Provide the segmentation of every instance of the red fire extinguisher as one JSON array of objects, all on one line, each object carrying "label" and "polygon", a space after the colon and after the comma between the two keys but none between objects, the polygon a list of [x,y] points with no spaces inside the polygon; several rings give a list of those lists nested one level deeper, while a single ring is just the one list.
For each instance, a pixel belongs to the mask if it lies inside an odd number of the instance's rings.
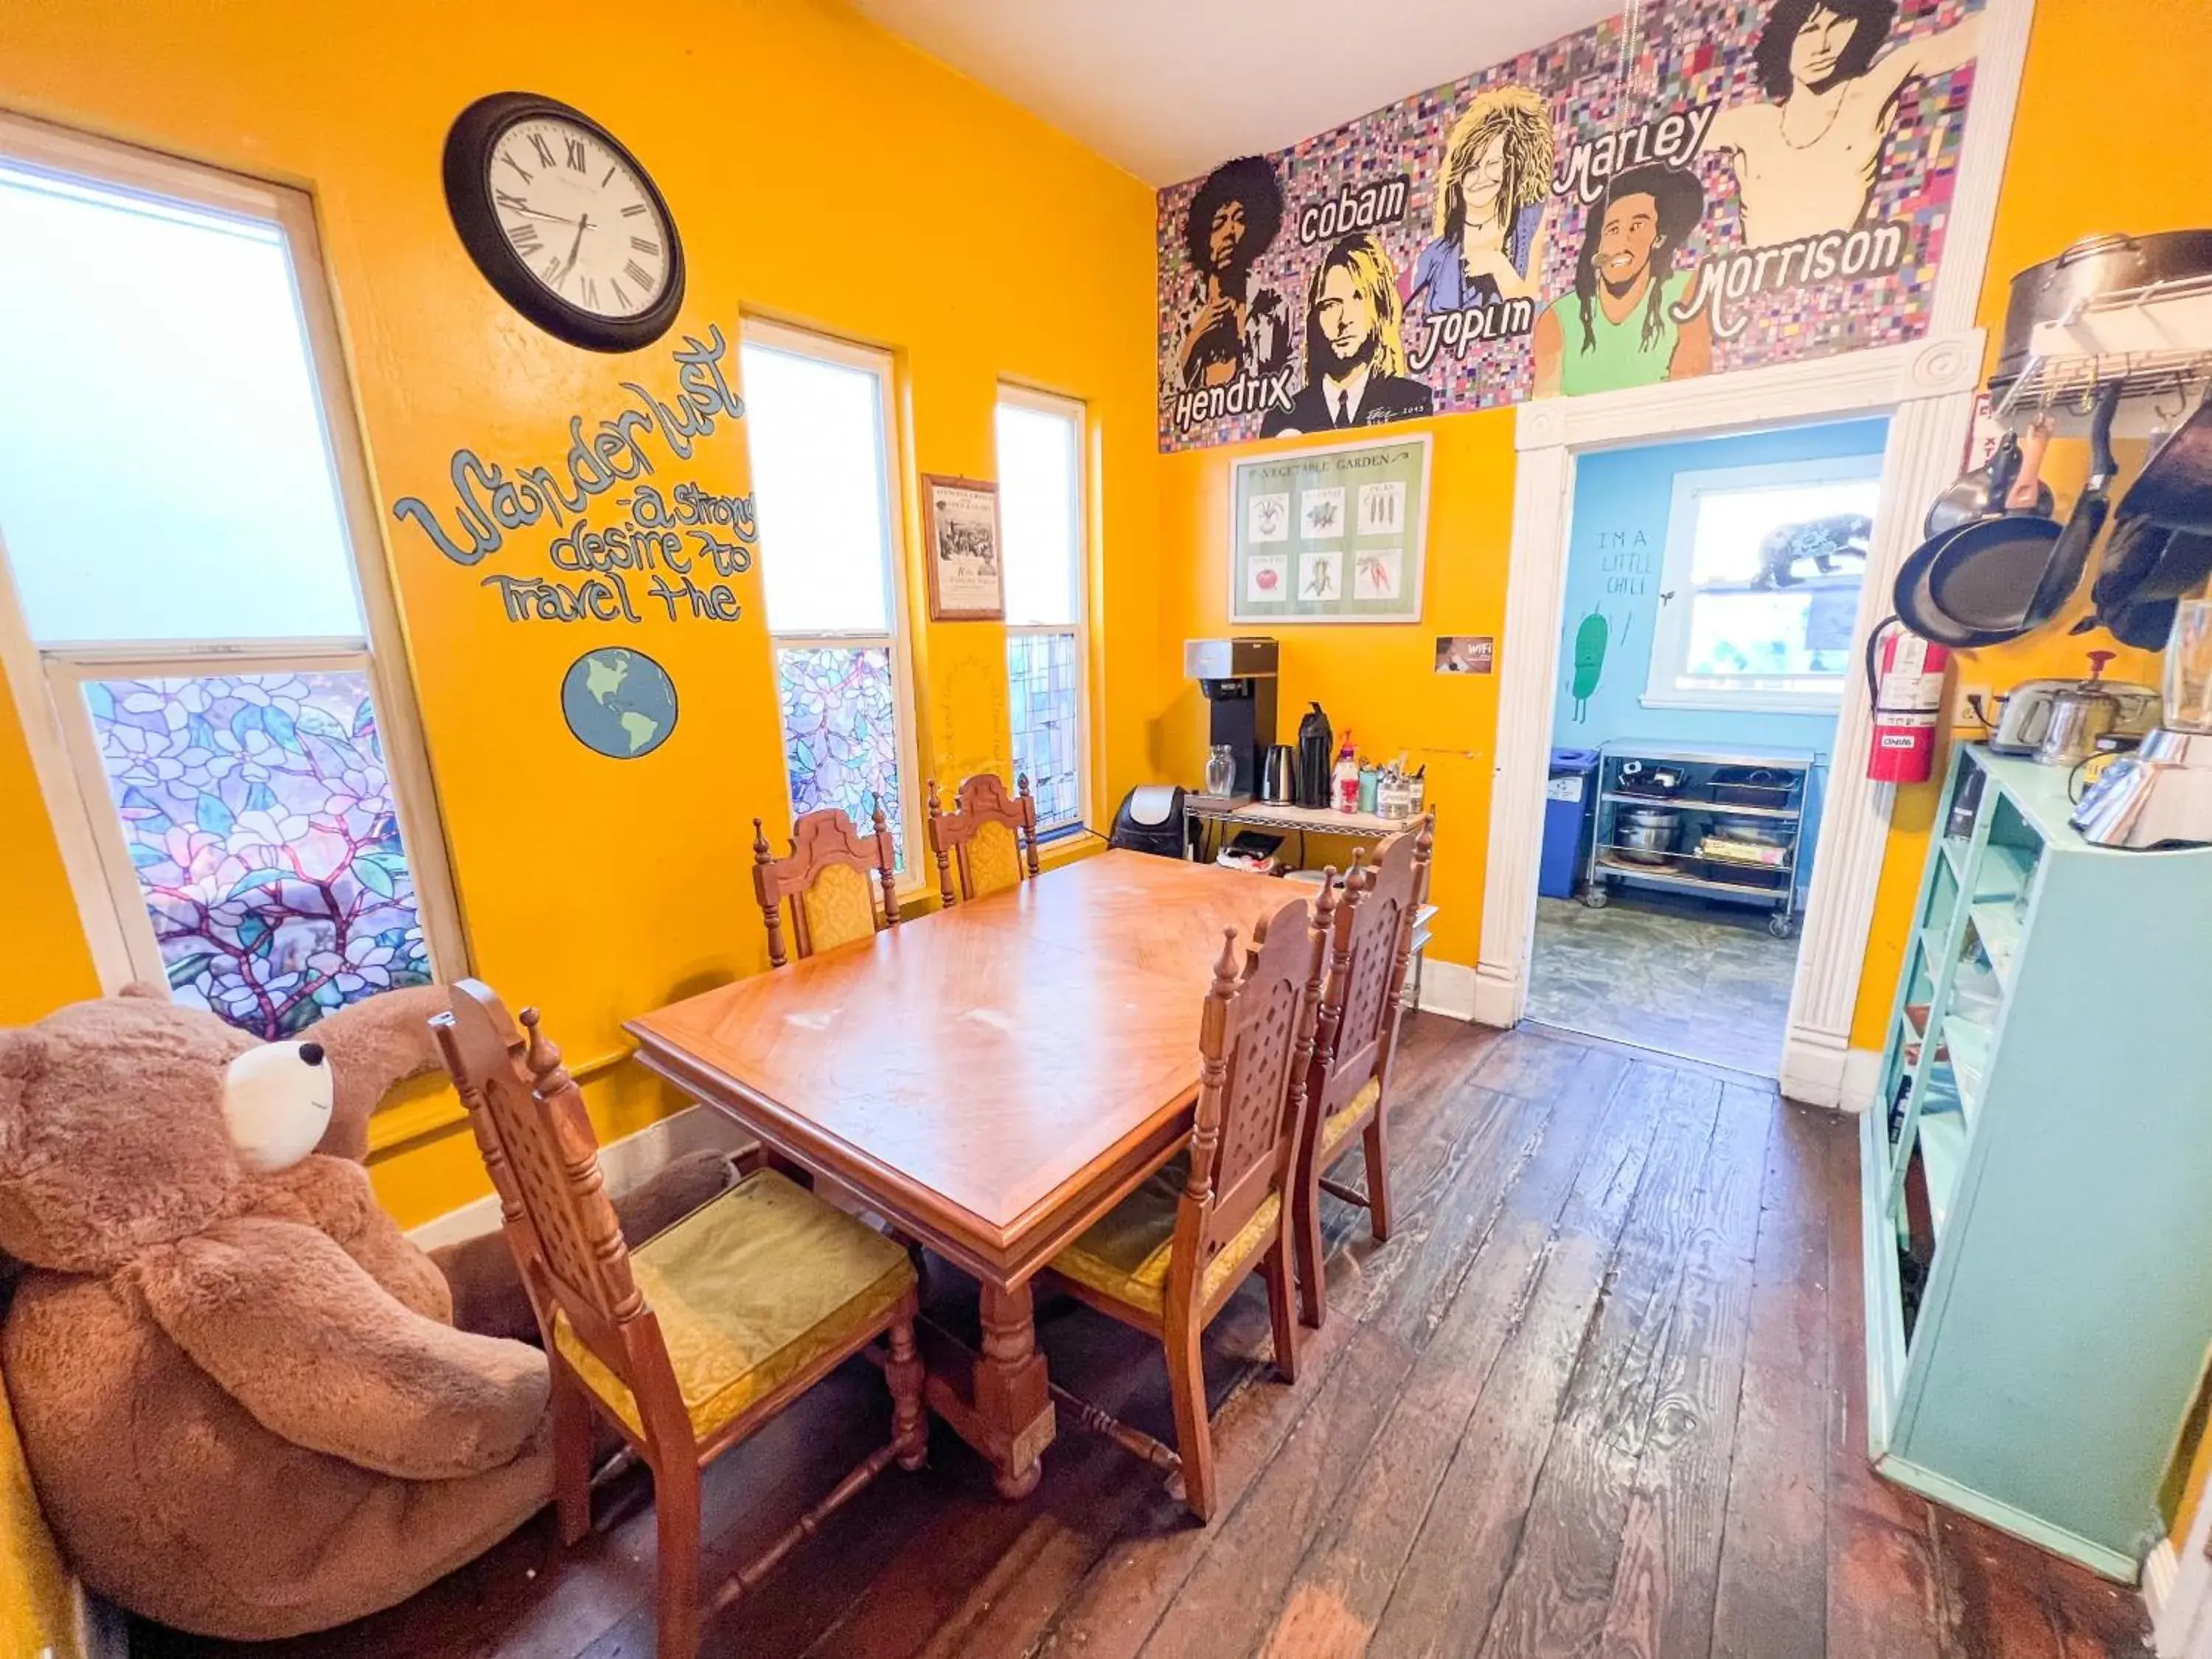
[{"label": "red fire extinguisher", "polygon": [[1923,782],[1931,776],[1937,720],[1943,704],[1943,689],[1951,655],[1947,647],[1920,639],[1893,617],[1875,627],[1868,641],[1866,668],[1872,707],[1872,738],[1866,774],[1870,781],[1897,783]]}]

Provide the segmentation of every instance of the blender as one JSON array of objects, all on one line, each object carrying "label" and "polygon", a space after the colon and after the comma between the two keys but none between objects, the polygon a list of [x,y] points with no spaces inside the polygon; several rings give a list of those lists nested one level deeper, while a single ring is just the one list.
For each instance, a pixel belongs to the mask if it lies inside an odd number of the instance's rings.
[{"label": "blender", "polygon": [[2087,792],[2069,820],[2090,844],[2139,850],[2212,844],[2212,596],[2201,586],[2194,596],[2179,600],[2165,655],[2162,725],[2147,736],[2138,751],[2114,761]]}]

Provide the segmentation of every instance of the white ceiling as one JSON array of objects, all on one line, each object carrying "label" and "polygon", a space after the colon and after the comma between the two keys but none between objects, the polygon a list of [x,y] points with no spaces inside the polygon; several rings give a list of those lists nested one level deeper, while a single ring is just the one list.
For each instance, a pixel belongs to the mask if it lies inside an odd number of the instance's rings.
[{"label": "white ceiling", "polygon": [[1192,178],[1232,155],[1275,150],[1407,95],[1493,65],[1620,11],[1620,0],[851,0],[858,11],[1018,103],[1155,186]]}]

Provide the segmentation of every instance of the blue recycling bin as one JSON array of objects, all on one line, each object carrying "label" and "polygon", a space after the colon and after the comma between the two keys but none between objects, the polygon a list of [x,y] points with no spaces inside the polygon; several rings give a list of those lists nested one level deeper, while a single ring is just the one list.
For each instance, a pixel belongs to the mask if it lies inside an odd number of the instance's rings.
[{"label": "blue recycling bin", "polygon": [[1593,817],[1600,751],[1595,749],[1563,747],[1552,751],[1539,869],[1539,895],[1564,899],[1574,897],[1588,853],[1588,836]]}]

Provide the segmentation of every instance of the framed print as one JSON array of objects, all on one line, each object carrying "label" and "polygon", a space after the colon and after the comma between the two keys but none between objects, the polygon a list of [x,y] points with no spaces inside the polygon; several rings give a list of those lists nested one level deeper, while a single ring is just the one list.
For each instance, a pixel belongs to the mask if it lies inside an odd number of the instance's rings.
[{"label": "framed print", "polygon": [[996,483],[926,473],[921,478],[924,537],[927,553],[929,612],[932,621],[1004,619],[1003,570]]},{"label": "framed print", "polygon": [[1430,434],[1420,433],[1398,438],[1255,456],[1233,464],[1231,498],[1231,623],[1415,623],[1420,619],[1426,528]]}]

